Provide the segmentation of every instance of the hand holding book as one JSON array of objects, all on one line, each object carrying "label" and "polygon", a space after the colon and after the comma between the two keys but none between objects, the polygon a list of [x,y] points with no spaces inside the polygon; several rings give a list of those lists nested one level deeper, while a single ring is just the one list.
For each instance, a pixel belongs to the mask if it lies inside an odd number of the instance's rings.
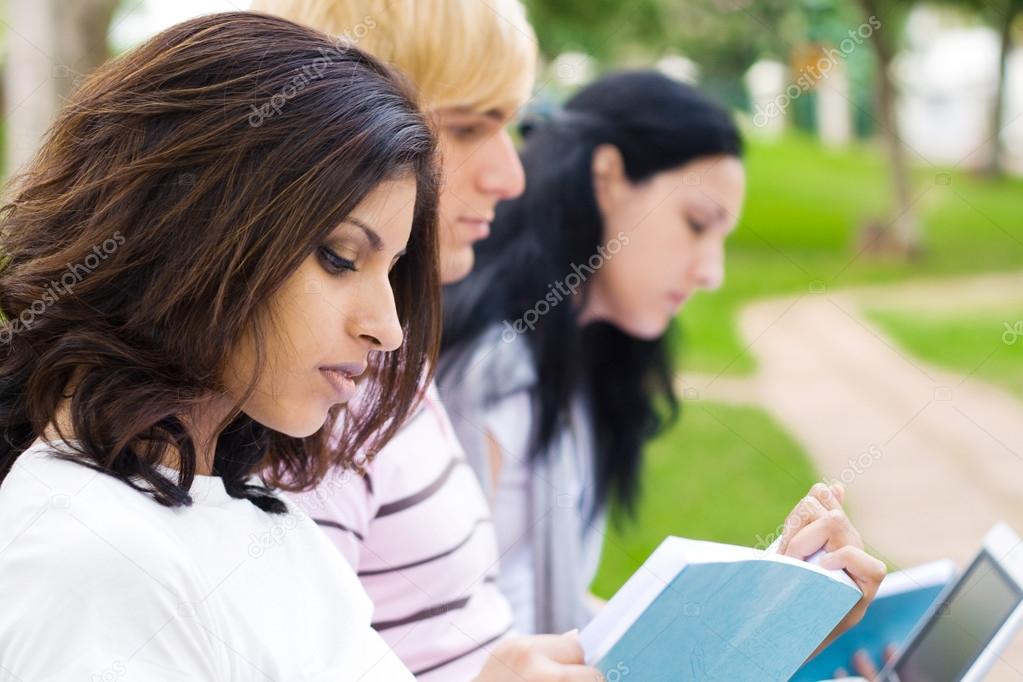
[{"label": "hand holding book", "polygon": [[[832,638],[858,621],[884,575],[884,564],[863,552],[860,537],[841,510],[842,489],[816,485],[793,511],[777,544],[781,553],[672,537],[666,539],[579,636],[588,661],[609,678],[620,679],[628,674],[645,682],[788,679],[823,641]],[[822,559],[804,560],[818,550],[826,554]]]},{"label": "hand holding book", "polygon": [[842,506],[844,499],[844,487],[840,484],[826,485],[818,482],[785,519],[783,532],[777,544],[777,553],[799,559],[806,559],[823,549],[825,553],[819,559],[819,566],[832,570],[842,569],[850,576],[862,593],[861,599],[819,646],[815,653],[860,621],[884,578],[886,571],[884,563],[864,552],[862,539],[846,515]]},{"label": "hand holding book", "polygon": [[596,670],[584,665],[583,652],[575,631],[561,635],[540,635],[516,637],[505,639],[493,649],[484,668],[472,682],[586,682],[592,682],[600,677]]}]

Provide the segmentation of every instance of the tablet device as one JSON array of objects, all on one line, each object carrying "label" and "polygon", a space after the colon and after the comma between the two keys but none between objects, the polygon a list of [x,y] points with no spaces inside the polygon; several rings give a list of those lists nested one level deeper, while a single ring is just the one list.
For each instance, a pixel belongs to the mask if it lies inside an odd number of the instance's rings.
[{"label": "tablet device", "polygon": [[1006,524],[998,524],[985,536],[983,547],[960,577],[949,585],[911,635],[897,656],[883,670],[878,679],[888,682],[971,682],[982,679],[998,659],[999,655],[1023,621],[1023,545],[1017,535]]}]

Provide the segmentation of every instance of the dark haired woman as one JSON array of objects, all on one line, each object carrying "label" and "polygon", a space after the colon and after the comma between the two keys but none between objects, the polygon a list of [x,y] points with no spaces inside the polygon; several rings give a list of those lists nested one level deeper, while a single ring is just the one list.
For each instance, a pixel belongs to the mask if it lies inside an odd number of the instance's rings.
[{"label": "dark haired woman", "polygon": [[[12,680],[128,679],[149,680],[400,680],[412,678],[370,627],[371,605],[353,573],[314,524],[273,488],[312,486],[333,465],[351,464],[351,454],[386,439],[409,414],[438,337],[434,138],[405,86],[375,60],[290,22],[253,13],[206,16],[174,27],[102,68],[73,96],[0,217],[0,305],[6,320],[0,365],[0,671]],[[360,382],[374,410],[347,413],[340,450],[325,439]]]},{"label": "dark haired woman", "polygon": [[[642,447],[678,412],[665,331],[686,300],[698,291],[721,284],[725,240],[736,224],[745,191],[740,134],[728,113],[693,89],[654,72],[625,72],[605,76],[573,96],[561,112],[529,126],[522,156],[528,182],[524,195],[499,207],[491,238],[477,248],[477,269],[445,294],[444,348],[439,371],[441,391],[468,456],[492,496],[502,558],[500,585],[511,601],[520,632],[557,632],[582,625],[590,614],[584,595],[598,564],[606,505],[615,498],[628,509],[635,500]],[[817,484],[787,520],[782,549],[792,556],[807,556],[826,544],[831,566],[846,568],[864,589],[864,599],[838,630],[857,622],[884,574],[883,564],[862,551],[862,544],[841,509],[841,491]]]}]

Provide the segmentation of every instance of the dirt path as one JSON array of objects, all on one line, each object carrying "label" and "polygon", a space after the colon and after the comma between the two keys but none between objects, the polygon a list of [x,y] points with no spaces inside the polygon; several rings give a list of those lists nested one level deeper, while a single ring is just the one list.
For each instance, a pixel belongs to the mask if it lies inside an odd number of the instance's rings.
[{"label": "dirt path", "polygon": [[[962,565],[975,552],[986,529],[1001,519],[1023,533],[1023,403],[1005,390],[967,375],[935,368],[907,354],[879,329],[865,321],[860,311],[863,302],[904,305],[914,310],[929,307],[974,309],[986,305],[1014,306],[1018,299],[1023,318],[1023,273],[927,285],[915,284],[756,302],[741,313],[740,328],[759,369],[750,380],[688,375],[679,381],[706,399],[756,403],[769,412],[808,452],[823,475],[847,483],[849,510],[871,550],[895,567],[905,567],[948,556]],[[1016,639],[990,680],[1023,680],[1023,638]],[[992,350],[1003,341],[995,335]]]}]

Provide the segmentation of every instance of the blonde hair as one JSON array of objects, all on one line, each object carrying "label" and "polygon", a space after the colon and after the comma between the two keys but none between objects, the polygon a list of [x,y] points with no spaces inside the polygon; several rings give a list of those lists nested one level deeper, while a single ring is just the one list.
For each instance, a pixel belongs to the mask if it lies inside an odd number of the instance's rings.
[{"label": "blonde hair", "polygon": [[370,53],[404,72],[419,90],[422,105],[429,109],[462,107],[479,112],[495,109],[510,113],[526,102],[533,87],[537,58],[537,42],[520,0],[254,0],[252,9],[278,15],[332,35]]}]

